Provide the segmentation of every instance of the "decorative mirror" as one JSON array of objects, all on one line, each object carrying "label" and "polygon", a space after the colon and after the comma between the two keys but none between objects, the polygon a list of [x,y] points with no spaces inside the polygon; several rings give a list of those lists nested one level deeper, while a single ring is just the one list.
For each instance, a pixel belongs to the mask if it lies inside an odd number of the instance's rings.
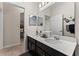
[{"label": "decorative mirror", "polygon": [[29,25],[32,26],[36,26],[37,24],[37,16],[32,16],[32,14],[29,18]]},{"label": "decorative mirror", "polygon": [[43,26],[43,17],[37,16],[30,16],[29,19],[29,25],[32,26]]},{"label": "decorative mirror", "polygon": [[36,25],[40,26],[43,26],[43,17],[38,16],[38,24]]}]

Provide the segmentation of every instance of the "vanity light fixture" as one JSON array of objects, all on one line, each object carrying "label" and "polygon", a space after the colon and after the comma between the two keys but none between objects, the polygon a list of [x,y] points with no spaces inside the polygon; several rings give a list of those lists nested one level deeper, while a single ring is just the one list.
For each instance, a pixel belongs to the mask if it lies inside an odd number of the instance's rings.
[{"label": "vanity light fixture", "polygon": [[39,2],[39,7],[40,11],[42,11],[54,4],[56,2],[41,2],[40,4]]}]

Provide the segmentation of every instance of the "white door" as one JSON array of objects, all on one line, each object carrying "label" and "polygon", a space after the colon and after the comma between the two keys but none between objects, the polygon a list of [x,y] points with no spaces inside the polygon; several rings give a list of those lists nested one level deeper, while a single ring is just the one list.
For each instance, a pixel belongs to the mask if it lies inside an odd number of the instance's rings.
[{"label": "white door", "polygon": [[3,43],[4,47],[8,47],[16,45],[20,43],[20,13],[19,9],[20,11],[19,7],[16,7],[16,6],[9,3],[3,3],[3,15],[4,23],[3,27],[4,31],[3,29],[4,33],[3,32],[4,37],[4,45]]},{"label": "white door", "polygon": [[2,11],[3,7],[2,9],[2,3],[0,1],[0,49],[4,48],[3,47],[3,9]]}]

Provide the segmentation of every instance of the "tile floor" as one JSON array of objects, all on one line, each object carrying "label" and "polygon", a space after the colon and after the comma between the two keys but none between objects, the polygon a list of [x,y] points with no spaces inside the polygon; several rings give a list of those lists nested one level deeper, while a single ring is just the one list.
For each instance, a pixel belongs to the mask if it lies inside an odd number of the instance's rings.
[{"label": "tile floor", "polygon": [[0,52],[0,56],[18,56],[22,54],[23,52],[23,48],[22,44],[19,45],[7,48],[1,49]]}]

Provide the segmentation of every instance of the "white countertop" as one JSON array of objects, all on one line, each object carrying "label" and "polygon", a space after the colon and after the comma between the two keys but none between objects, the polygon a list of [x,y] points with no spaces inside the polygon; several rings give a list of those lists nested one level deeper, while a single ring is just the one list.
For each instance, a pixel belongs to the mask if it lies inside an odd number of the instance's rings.
[{"label": "white countertop", "polygon": [[76,40],[76,39],[71,37],[61,36],[60,35],[60,40],[54,40],[50,43],[51,42],[47,42],[46,43],[45,38],[41,38],[40,36],[28,34],[28,36],[29,36],[42,43],[60,52],[69,56],[72,56],[76,47],[76,43],[77,45]]}]

